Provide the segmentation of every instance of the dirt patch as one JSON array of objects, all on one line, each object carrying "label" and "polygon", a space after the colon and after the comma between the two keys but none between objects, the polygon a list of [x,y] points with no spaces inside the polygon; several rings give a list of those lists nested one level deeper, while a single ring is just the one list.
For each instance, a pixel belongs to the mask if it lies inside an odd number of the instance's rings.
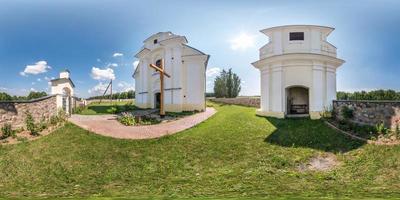
[{"label": "dirt patch", "polygon": [[331,170],[340,164],[339,163],[339,162],[334,154],[330,153],[325,153],[327,154],[322,154],[314,157],[310,159],[308,163],[304,163],[300,165],[299,165],[298,169],[302,172],[307,171],[327,171]]}]

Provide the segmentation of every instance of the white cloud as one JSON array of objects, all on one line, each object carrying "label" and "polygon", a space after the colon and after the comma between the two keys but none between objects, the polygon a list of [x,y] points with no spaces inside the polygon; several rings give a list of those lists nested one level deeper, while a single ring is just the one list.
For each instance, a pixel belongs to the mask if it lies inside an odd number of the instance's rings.
[{"label": "white cloud", "polygon": [[91,73],[91,77],[96,80],[114,80],[115,78],[114,70],[110,68],[102,69],[96,67],[92,67]]},{"label": "white cloud", "polygon": [[37,83],[33,82],[32,81],[32,85],[35,85]]},{"label": "white cloud", "polygon": [[41,79],[39,78],[36,80],[39,82],[41,82]]},{"label": "white cloud", "polygon": [[216,67],[212,68],[207,69],[206,74],[207,77],[211,77],[216,75],[220,73],[221,69]]},{"label": "white cloud", "polygon": [[8,91],[9,89],[5,87],[1,87],[0,85],[0,91]]},{"label": "white cloud", "polygon": [[30,88],[30,91],[34,92],[38,92],[37,91],[35,88]]},{"label": "white cloud", "polygon": [[46,76],[45,75],[44,80],[48,81],[52,80],[48,77]]},{"label": "white cloud", "polygon": [[118,67],[118,64],[116,63],[110,63],[106,66],[109,67]]},{"label": "white cloud", "polygon": [[132,82],[132,84],[130,84],[124,81],[120,81],[122,82],[119,82],[117,86],[118,86],[119,90],[119,91],[124,92],[131,90],[135,90],[135,86]]},{"label": "white cloud", "polygon": [[52,68],[46,64],[48,63],[45,61],[39,61],[32,65],[27,65],[22,73],[21,71],[20,74],[20,75],[25,76],[27,76],[27,74],[31,74],[35,75],[47,72],[47,71]]},{"label": "white cloud", "polygon": [[134,61],[133,64],[134,69],[136,69],[137,65],[138,67],[139,61]]},{"label": "white cloud", "polygon": [[106,89],[108,85],[108,83],[104,83],[100,82],[92,88],[88,90],[89,95],[90,94],[95,95],[103,94]]},{"label": "white cloud", "polygon": [[96,60],[97,62],[101,62],[101,59],[97,58]]},{"label": "white cloud", "polygon": [[124,55],[121,53],[117,52],[113,54],[113,57],[122,57]]},{"label": "white cloud", "polygon": [[231,49],[236,50],[246,50],[246,49],[254,46],[255,44],[255,36],[250,35],[246,33],[241,33],[234,38],[229,41],[231,45]]}]

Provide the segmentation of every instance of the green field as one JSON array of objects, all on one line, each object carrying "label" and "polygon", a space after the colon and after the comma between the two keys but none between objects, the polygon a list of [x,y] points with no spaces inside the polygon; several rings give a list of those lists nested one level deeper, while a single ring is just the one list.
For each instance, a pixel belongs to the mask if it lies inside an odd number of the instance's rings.
[{"label": "green field", "polygon": [[[321,121],[313,121],[306,119],[293,119],[281,120],[255,116],[255,108],[226,105],[220,106],[214,105],[218,111],[213,117],[193,128],[174,135],[156,139],[139,141],[115,139],[96,135],[70,124],[43,138],[30,142],[0,147],[0,196],[20,198],[67,197],[79,198],[128,197],[140,199],[222,199],[235,197],[234,199],[291,198],[313,198],[317,199],[321,197],[336,198],[400,198],[400,146],[373,146],[349,139],[329,128]],[[326,153],[334,153],[340,162],[339,166],[328,172],[299,172],[297,166],[306,162],[313,156]]]},{"label": "green field", "polygon": [[[93,115],[110,114],[114,114],[110,111],[110,107],[113,106],[120,110],[124,109],[126,104],[129,103],[133,103],[133,101],[131,100],[124,101],[118,102],[111,102],[107,100],[103,100],[105,101],[100,103],[97,102],[89,104],[81,113],[78,114],[85,115]],[[131,107],[133,107],[130,109],[136,109],[136,106],[132,105]]]}]

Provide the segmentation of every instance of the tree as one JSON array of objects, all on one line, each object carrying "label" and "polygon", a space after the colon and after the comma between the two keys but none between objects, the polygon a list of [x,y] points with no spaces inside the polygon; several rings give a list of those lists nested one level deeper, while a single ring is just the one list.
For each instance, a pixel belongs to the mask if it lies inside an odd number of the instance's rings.
[{"label": "tree", "polygon": [[215,97],[220,98],[222,97],[227,98],[233,98],[238,96],[241,89],[241,85],[240,87],[241,82],[240,78],[234,72],[233,73],[231,67],[228,71],[222,70],[219,76],[218,75],[214,81],[214,91]]},{"label": "tree", "polygon": [[12,97],[8,94],[4,92],[0,92],[0,101],[7,101],[12,100]]},{"label": "tree", "polygon": [[47,93],[45,92],[37,92],[31,91],[27,97],[28,100],[35,99],[47,96]]},{"label": "tree", "polygon": [[352,93],[350,92],[337,92],[337,99],[340,100],[396,100],[396,101],[400,100],[400,92],[397,92],[393,90],[385,90],[379,89],[381,90],[374,90],[369,92],[363,91],[358,92],[358,91]]}]

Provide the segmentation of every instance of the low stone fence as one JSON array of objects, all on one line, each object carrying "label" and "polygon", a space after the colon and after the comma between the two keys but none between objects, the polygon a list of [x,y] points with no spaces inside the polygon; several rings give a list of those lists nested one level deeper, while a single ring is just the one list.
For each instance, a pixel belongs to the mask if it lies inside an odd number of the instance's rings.
[{"label": "low stone fence", "polygon": [[[101,101],[107,103],[107,102],[111,102],[111,100],[109,99],[89,99],[91,100],[86,100],[86,105],[88,105],[92,103],[99,103]],[[113,99],[112,102],[124,102],[133,101],[133,99]]]},{"label": "low stone fence", "polygon": [[333,109],[336,117],[341,118],[340,113],[341,113],[341,109],[345,106],[352,109],[354,117],[351,121],[355,122],[355,123],[371,125],[373,126],[381,122],[385,123],[385,126],[393,129],[396,128],[396,124],[400,124],[400,101],[362,101],[342,100],[333,101]]},{"label": "low stone fence", "polygon": [[53,96],[49,96],[37,99],[25,101],[0,101],[0,128],[6,123],[10,123],[14,128],[23,127],[27,111],[31,114],[36,121],[40,121],[42,118],[49,119],[53,115],[57,114],[57,108],[56,95],[51,95]]},{"label": "low stone fence", "polygon": [[207,99],[213,102],[230,104],[241,105],[246,106],[259,108],[260,106],[260,97],[239,97],[235,98],[211,98]]}]

